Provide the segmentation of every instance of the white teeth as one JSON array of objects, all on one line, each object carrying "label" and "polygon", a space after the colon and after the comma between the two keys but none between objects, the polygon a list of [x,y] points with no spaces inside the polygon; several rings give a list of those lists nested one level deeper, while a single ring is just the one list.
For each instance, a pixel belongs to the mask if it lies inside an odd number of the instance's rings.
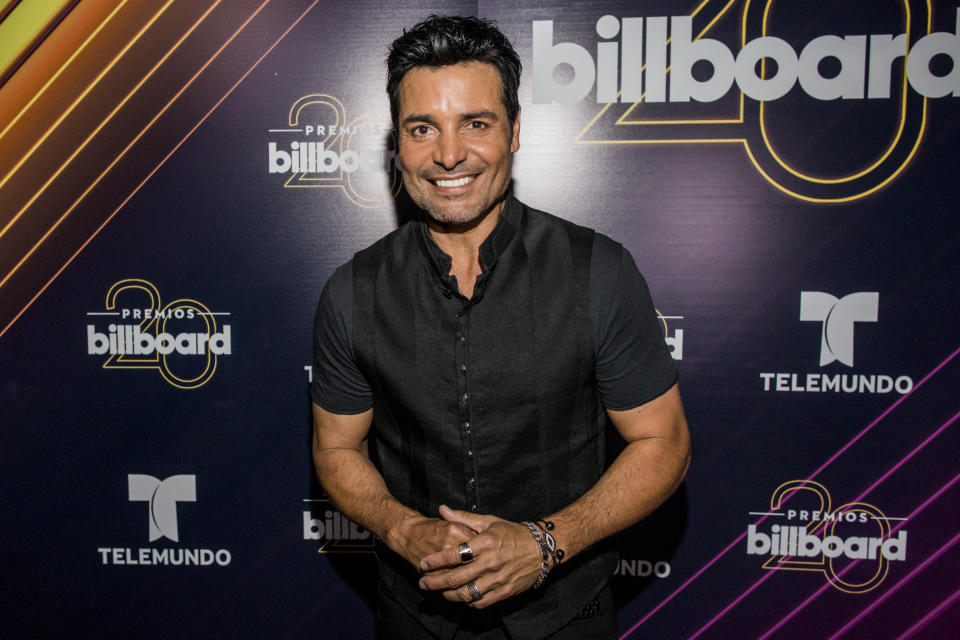
[{"label": "white teeth", "polygon": [[437,179],[435,182],[438,186],[443,188],[456,187],[462,186],[468,184],[474,180],[474,176],[469,176],[458,179],[451,180],[447,180]]}]

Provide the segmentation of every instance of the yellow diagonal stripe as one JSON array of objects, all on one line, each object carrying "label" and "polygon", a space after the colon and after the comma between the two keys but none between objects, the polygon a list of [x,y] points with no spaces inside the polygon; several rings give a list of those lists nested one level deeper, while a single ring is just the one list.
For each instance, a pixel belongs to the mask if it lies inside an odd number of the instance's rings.
[{"label": "yellow diagonal stripe", "polygon": [[68,0],[31,0],[20,2],[0,24],[0,78],[19,60],[19,58],[45,30],[52,20],[72,2]]}]

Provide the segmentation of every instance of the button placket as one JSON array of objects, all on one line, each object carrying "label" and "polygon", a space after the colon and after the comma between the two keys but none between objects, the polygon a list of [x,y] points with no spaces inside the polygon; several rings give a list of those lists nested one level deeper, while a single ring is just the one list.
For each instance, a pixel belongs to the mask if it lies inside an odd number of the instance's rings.
[{"label": "button placket", "polygon": [[464,494],[470,509],[475,512],[479,510],[478,486],[473,447],[472,400],[469,387],[469,327],[468,323],[469,306],[460,305],[455,312],[456,321],[455,344],[456,363],[455,361],[459,417],[461,436],[461,457],[463,461],[464,479]]}]

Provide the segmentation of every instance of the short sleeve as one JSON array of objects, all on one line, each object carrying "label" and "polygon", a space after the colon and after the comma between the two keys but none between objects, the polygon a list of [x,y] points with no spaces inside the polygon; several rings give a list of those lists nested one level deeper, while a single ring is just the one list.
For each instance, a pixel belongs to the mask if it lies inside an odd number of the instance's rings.
[{"label": "short sleeve", "polygon": [[591,263],[590,283],[592,320],[596,355],[596,379],[604,408],[621,411],[637,407],[663,394],[674,385],[678,377],[677,369],[664,338],[646,282],[637,268],[631,255],[622,245],[599,233],[595,237]]},{"label": "short sleeve", "polygon": [[371,388],[354,360],[352,344],[352,312],[353,300],[352,261],[333,272],[320,297],[314,321],[313,354],[311,397],[315,403],[331,413],[342,414],[358,414],[373,407]]}]

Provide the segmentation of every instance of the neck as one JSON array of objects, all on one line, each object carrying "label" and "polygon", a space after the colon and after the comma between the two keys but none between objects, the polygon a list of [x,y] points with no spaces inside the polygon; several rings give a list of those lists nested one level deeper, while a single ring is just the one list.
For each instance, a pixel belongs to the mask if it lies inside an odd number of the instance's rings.
[{"label": "neck", "polygon": [[487,214],[468,224],[463,225],[443,224],[426,215],[426,222],[431,235],[441,250],[451,256],[453,260],[453,267],[451,271],[454,275],[458,264],[463,265],[467,264],[476,265],[478,274],[480,269],[479,256],[479,248],[496,226],[505,205],[505,199],[497,203]]},{"label": "neck", "polygon": [[482,271],[479,254],[480,247],[496,226],[505,205],[505,198],[492,208],[487,214],[467,225],[452,225],[440,223],[427,216],[426,221],[431,235],[441,250],[451,257],[450,275],[456,276],[459,288],[464,297],[471,298],[476,278]]}]

